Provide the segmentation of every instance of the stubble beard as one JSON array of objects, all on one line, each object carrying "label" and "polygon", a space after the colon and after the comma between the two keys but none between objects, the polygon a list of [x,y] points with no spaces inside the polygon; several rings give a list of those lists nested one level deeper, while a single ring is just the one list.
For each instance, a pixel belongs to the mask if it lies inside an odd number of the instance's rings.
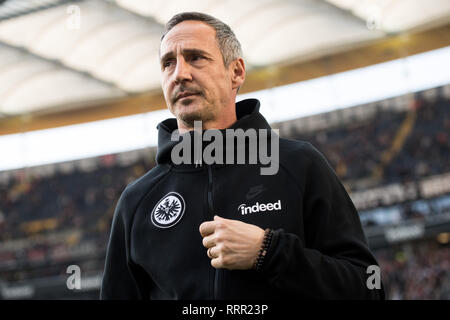
[{"label": "stubble beard", "polygon": [[175,114],[177,119],[183,122],[184,126],[190,129],[194,129],[194,121],[202,121],[203,126],[205,123],[215,119],[214,108],[208,103],[206,104],[200,103],[200,108],[190,112],[184,112],[183,108],[189,108],[189,105],[196,102],[191,101],[194,99],[186,99],[181,103],[179,103],[178,108],[178,112]]}]

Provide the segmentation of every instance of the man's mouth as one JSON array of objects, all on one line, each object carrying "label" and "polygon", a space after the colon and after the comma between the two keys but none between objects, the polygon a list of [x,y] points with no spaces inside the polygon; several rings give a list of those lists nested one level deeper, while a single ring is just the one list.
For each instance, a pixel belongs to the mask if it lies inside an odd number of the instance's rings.
[{"label": "man's mouth", "polygon": [[176,97],[175,101],[177,101],[184,98],[189,97],[196,95],[198,95],[198,93],[192,92],[183,92],[179,94]]}]

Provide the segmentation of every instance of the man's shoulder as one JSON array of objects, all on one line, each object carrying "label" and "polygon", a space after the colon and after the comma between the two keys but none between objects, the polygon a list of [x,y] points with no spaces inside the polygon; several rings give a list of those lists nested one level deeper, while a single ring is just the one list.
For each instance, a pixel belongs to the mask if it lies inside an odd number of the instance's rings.
[{"label": "man's shoulder", "polygon": [[170,166],[161,165],[157,165],[150,170],[146,173],[134,181],[128,184],[122,193],[119,200],[119,205],[129,207],[132,206],[136,206],[140,201],[165,174],[170,170]]},{"label": "man's shoulder", "polygon": [[[317,160],[318,157],[323,159],[323,154],[311,143],[307,141],[301,140],[297,140],[285,138],[281,138],[279,143],[280,147],[280,157],[282,157],[296,161],[302,159],[306,161]],[[293,156],[296,159],[292,159]]]},{"label": "man's shoulder", "polygon": [[327,174],[334,174],[334,169],[324,154],[310,142],[302,140],[296,140],[284,138],[280,138],[280,164],[292,172],[297,172],[299,176],[304,176],[310,173],[318,170],[323,172],[327,172]]}]

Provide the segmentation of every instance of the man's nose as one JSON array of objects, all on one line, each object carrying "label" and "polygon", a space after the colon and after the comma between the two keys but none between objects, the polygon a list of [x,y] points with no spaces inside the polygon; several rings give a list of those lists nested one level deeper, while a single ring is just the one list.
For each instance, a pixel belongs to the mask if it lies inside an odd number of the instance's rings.
[{"label": "man's nose", "polygon": [[191,69],[189,64],[182,58],[177,60],[176,66],[175,73],[174,71],[175,82],[179,83],[185,81],[190,81],[192,80]]}]

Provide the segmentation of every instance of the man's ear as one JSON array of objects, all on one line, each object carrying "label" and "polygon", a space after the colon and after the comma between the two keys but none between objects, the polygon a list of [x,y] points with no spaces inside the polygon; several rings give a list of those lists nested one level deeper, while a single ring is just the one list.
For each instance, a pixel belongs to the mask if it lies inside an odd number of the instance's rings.
[{"label": "man's ear", "polygon": [[237,60],[232,61],[230,66],[232,73],[232,78],[231,76],[232,84],[232,89],[237,89],[244,83],[246,75],[245,66],[244,62],[242,58],[235,59]]}]

